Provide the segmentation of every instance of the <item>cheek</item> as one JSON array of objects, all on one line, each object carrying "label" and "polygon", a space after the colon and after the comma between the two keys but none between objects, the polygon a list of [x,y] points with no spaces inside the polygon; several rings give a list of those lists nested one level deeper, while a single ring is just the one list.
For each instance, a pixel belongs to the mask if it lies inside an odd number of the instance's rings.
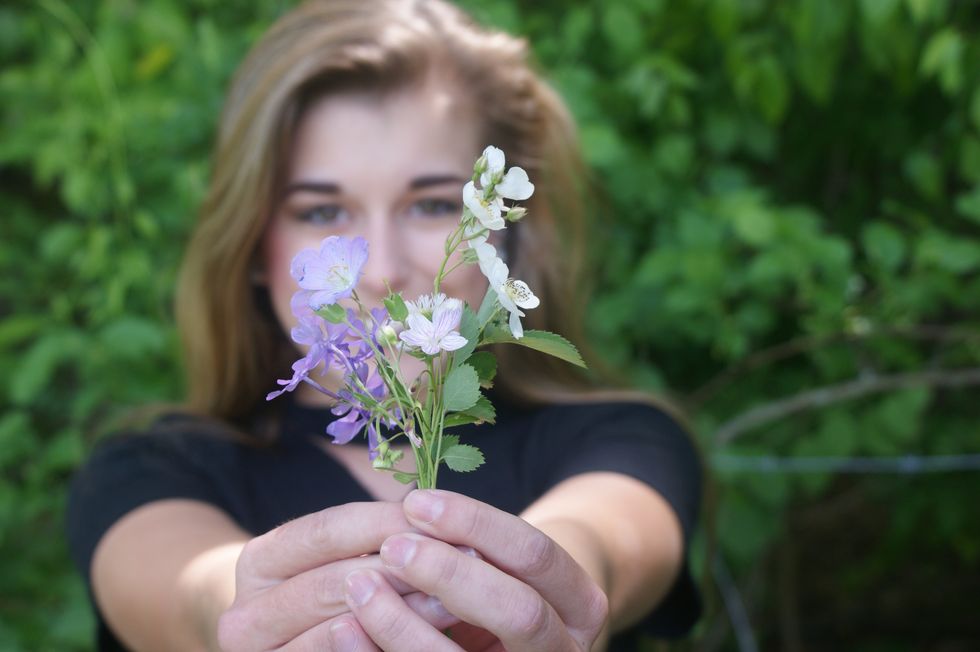
[{"label": "cheek", "polygon": [[448,295],[465,301],[474,311],[478,310],[489,284],[477,265],[464,265],[452,272],[445,280],[442,286],[442,291]]}]

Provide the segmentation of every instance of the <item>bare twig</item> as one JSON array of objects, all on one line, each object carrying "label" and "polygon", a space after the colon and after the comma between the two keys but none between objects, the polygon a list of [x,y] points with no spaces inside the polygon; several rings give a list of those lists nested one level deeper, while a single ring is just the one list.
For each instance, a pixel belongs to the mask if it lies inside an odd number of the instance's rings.
[{"label": "bare twig", "polygon": [[758,648],[753,630],[746,609],[734,580],[720,554],[716,554],[712,560],[712,572],[723,600],[740,652],[757,652]]},{"label": "bare twig", "polygon": [[925,341],[959,341],[980,340],[980,330],[936,325],[921,325],[910,327],[880,327],[861,333],[843,332],[814,336],[801,337],[752,353],[719,373],[686,397],[685,404],[692,411],[712,398],[722,389],[733,382],[743,374],[779,361],[817,349],[827,345],[867,340],[876,337],[899,337],[910,340]]},{"label": "bare twig", "polygon": [[868,375],[846,382],[801,392],[793,396],[749,409],[723,424],[715,433],[715,446],[721,446],[727,444],[744,432],[798,413],[865,396],[914,387],[924,386],[953,388],[980,384],[980,367],[954,370],[914,372],[888,375]]}]

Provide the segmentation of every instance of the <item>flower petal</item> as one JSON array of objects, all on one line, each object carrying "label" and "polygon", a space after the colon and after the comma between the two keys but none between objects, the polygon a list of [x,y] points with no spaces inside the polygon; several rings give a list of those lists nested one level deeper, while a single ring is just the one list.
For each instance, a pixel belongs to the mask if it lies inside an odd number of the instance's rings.
[{"label": "flower petal", "polygon": [[468,343],[468,340],[455,332],[451,332],[443,337],[439,342],[439,346],[442,350],[449,351],[453,351],[463,347]]},{"label": "flower petal", "polygon": [[511,312],[509,322],[510,329],[515,339],[519,339],[523,337],[523,328],[519,318],[524,314],[516,310],[515,312]]},{"label": "flower petal", "polygon": [[530,183],[526,172],[521,167],[512,167],[498,184],[495,188],[498,195],[514,200],[524,200],[529,198],[533,193],[534,189],[534,185]]},{"label": "flower petal", "polygon": [[505,284],[506,291],[515,304],[523,308],[531,309],[536,307],[540,304],[540,300],[533,293],[525,282],[515,279],[508,279]]}]

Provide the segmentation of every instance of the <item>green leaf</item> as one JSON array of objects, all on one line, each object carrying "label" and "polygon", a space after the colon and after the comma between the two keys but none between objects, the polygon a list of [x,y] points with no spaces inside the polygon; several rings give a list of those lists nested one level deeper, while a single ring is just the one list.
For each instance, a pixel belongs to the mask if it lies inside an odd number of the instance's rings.
[{"label": "green leaf", "polygon": [[924,198],[935,200],[939,199],[942,193],[943,183],[943,172],[940,161],[931,153],[920,150],[911,153],[903,163],[905,174]]},{"label": "green leaf", "polygon": [[414,473],[407,473],[398,471],[393,473],[393,478],[397,481],[403,484],[409,484],[418,480],[418,475]]},{"label": "green leaf", "polygon": [[401,295],[397,293],[390,293],[383,301],[389,315],[392,320],[402,322],[408,317],[408,309]]},{"label": "green leaf", "polygon": [[454,446],[459,445],[459,436],[452,434],[443,434],[442,438],[441,449],[445,451]]},{"label": "green leaf", "polygon": [[473,367],[477,372],[481,387],[486,388],[492,387],[494,378],[497,370],[497,361],[495,356],[489,351],[478,351],[469,356],[466,363]]},{"label": "green leaf", "polygon": [[478,423],[485,422],[494,423],[496,414],[495,410],[491,402],[486,397],[481,395],[475,405],[465,410],[465,414],[476,418]]},{"label": "green leaf", "polygon": [[475,423],[481,421],[476,417],[463,412],[456,412],[454,413],[447,414],[444,420],[444,428],[448,428]]},{"label": "green leaf", "polygon": [[776,225],[771,213],[763,207],[756,204],[750,204],[746,203],[737,207],[736,211],[732,213],[731,218],[735,232],[742,241],[750,245],[762,247],[770,243],[775,235]]},{"label": "green leaf", "polygon": [[465,306],[463,312],[460,323],[459,332],[461,336],[467,340],[467,344],[454,352],[454,367],[458,368],[462,364],[467,361],[471,354],[479,343],[479,335],[481,328],[478,322],[478,319],[469,306]]},{"label": "green leaf", "polygon": [[958,212],[971,220],[980,224],[980,185],[978,185],[970,192],[959,195],[956,199],[955,205]]},{"label": "green leaf", "polygon": [[314,312],[329,322],[335,324],[339,324],[344,322],[346,318],[346,312],[344,308],[336,303],[323,306],[318,310]]},{"label": "green leaf", "polygon": [[964,50],[963,38],[957,31],[951,28],[945,28],[935,33],[925,47],[920,64],[920,72],[927,77],[937,76],[941,89],[949,95],[956,95],[961,88],[963,79],[962,62],[962,57]]},{"label": "green leaf", "polygon": [[515,339],[507,327],[498,327],[485,332],[484,343],[499,343],[518,344],[553,356],[583,368],[587,368],[576,347],[567,340],[561,336],[547,331],[533,330],[524,331],[523,338]]},{"label": "green leaf", "polygon": [[474,470],[484,463],[484,457],[481,451],[473,446],[465,444],[458,444],[443,451],[442,459],[450,469],[459,472],[468,472]]},{"label": "green leaf", "polygon": [[488,288],[477,314],[477,321],[480,329],[484,328],[491,318],[497,306],[497,296],[495,292],[492,288]]},{"label": "green leaf", "polygon": [[450,372],[446,378],[443,390],[443,403],[447,412],[464,411],[476,404],[480,396],[479,389],[479,378],[475,369],[467,364],[462,364]]},{"label": "green leaf", "polygon": [[885,271],[894,271],[904,260],[906,253],[905,241],[901,233],[890,224],[882,222],[873,222],[864,229],[863,236],[863,244],[869,258]]}]

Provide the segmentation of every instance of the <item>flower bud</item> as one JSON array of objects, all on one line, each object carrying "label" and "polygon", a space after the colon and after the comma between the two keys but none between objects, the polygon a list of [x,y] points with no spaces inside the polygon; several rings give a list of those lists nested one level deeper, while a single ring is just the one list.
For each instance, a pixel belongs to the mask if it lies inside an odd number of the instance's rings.
[{"label": "flower bud", "polygon": [[506,220],[510,222],[516,222],[522,219],[527,213],[527,209],[523,207],[511,207],[506,214]]},{"label": "flower bud", "polygon": [[383,344],[389,347],[395,348],[399,342],[398,334],[397,333],[390,323],[379,328],[378,333],[378,340]]},{"label": "flower bud", "polygon": [[485,154],[479,157],[475,163],[474,168],[474,174],[479,175],[483,174],[487,170],[488,162]]}]

